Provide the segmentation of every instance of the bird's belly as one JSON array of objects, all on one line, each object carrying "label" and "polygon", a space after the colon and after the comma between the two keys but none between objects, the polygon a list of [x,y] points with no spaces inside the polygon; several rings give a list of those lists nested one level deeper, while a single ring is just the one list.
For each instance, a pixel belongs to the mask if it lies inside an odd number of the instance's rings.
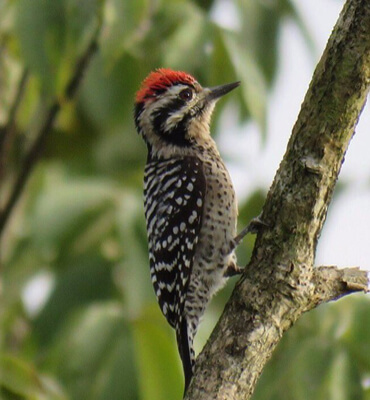
[{"label": "bird's belly", "polygon": [[185,313],[197,322],[201,317],[207,304],[211,298],[226,282],[225,271],[230,264],[235,263],[236,258],[233,250],[230,254],[230,242],[236,237],[236,230],[237,208],[234,190],[228,172],[224,169],[217,166],[216,170],[209,170],[206,175],[207,187],[203,211],[202,225],[196,249],[185,307]]},{"label": "bird's belly", "polygon": [[220,161],[217,163],[205,163],[204,169],[207,187],[204,204],[202,220],[202,226],[199,236],[199,244],[197,245],[195,259],[204,259],[207,270],[213,270],[222,266],[228,267],[230,256],[228,249],[230,248],[230,241],[234,239],[236,235],[237,207],[235,196],[235,192],[229,175],[223,163]]},{"label": "bird's belly", "polygon": [[216,291],[223,287],[226,281],[224,274],[230,264],[235,263],[236,258],[233,250],[230,254],[230,243],[236,235],[236,218],[228,212],[225,216],[221,207],[215,207],[208,215],[206,213],[195,254],[193,267],[191,276],[191,280],[198,280],[200,285],[206,288],[208,292],[208,297],[211,298]]}]

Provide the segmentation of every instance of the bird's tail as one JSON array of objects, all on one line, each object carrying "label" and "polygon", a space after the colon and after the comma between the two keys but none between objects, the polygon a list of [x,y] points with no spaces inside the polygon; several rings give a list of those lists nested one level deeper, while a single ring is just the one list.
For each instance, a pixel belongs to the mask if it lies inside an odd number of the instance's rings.
[{"label": "bird's tail", "polygon": [[193,348],[193,340],[194,336],[188,326],[187,319],[183,316],[179,322],[176,328],[176,335],[178,348],[182,362],[185,380],[185,384],[184,395],[187,390],[191,380],[193,373],[193,368],[195,360],[195,356]]}]

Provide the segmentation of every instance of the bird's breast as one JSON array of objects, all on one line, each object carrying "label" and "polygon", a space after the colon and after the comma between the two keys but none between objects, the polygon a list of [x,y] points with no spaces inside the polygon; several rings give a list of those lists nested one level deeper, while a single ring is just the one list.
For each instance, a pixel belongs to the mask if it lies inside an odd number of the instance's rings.
[{"label": "bird's breast", "polygon": [[221,159],[217,157],[213,157],[203,162],[203,167],[206,183],[206,190],[203,213],[203,222],[199,240],[198,252],[202,255],[216,263],[227,263],[227,258],[223,250],[228,247],[230,242],[236,235],[237,207],[234,188],[229,174],[224,164]]}]

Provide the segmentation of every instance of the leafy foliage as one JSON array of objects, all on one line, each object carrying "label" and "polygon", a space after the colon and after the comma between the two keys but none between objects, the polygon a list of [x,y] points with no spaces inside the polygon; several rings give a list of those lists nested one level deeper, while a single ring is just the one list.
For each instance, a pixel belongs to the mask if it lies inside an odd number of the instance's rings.
[{"label": "leafy foliage", "polygon": [[328,306],[320,307],[304,316],[288,334],[284,337],[279,345],[278,349],[265,369],[257,387],[254,399],[261,399],[300,399],[304,400],[315,399],[357,399],[369,399],[369,388],[368,381],[370,368],[368,330],[370,326],[369,310],[370,301],[362,297],[354,296],[339,301]]},{"label": "leafy foliage", "polygon": [[[243,88],[236,97],[241,119],[253,118],[266,135],[266,99],[277,72],[279,31],[288,16],[292,18],[307,37],[303,23],[290,0],[260,1],[250,0],[230,2],[239,16],[234,28],[224,28],[216,16],[225,5],[223,1],[174,0],[170,2],[149,0],[8,0],[0,4],[0,135],[4,130],[21,77],[27,71],[26,85],[12,130],[5,144],[0,140],[0,204],[8,198],[25,153],[36,138],[42,116],[47,114],[52,99],[61,97],[77,61],[88,45],[96,28],[100,23],[99,51],[88,68],[77,101],[64,104],[44,150],[44,157],[37,166],[1,242],[1,268],[2,286],[0,315],[1,327],[0,388],[1,398],[12,399],[181,399],[182,375],[173,333],[159,312],[149,278],[141,189],[145,149],[135,132],[132,120],[132,100],[140,82],[150,70],[162,66],[183,69],[194,74],[203,85],[213,85],[241,79]],[[369,399],[370,346],[367,333],[370,329],[368,300],[345,300],[332,307],[325,307],[307,316],[285,339],[265,372],[255,398],[334,399]],[[230,292],[232,283],[214,300],[199,336],[204,342]],[[245,223],[261,209],[264,191],[257,188],[241,209],[241,223]],[[239,260],[246,264],[253,244],[249,237],[247,246],[240,249]],[[216,123],[225,103],[217,107]]]}]

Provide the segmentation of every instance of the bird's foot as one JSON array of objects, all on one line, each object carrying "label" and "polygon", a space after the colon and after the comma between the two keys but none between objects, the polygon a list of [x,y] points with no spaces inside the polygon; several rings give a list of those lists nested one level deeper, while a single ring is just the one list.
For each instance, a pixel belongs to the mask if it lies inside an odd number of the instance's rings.
[{"label": "bird's foot", "polygon": [[240,275],[243,271],[243,269],[239,267],[239,266],[234,263],[230,263],[232,264],[229,264],[224,274],[224,277],[227,278],[237,275]]},{"label": "bird's foot", "polygon": [[259,215],[251,220],[249,224],[235,237],[233,241],[234,243],[234,248],[238,246],[241,241],[248,233],[256,234],[261,230],[259,229],[270,226],[261,219],[261,215]]}]

